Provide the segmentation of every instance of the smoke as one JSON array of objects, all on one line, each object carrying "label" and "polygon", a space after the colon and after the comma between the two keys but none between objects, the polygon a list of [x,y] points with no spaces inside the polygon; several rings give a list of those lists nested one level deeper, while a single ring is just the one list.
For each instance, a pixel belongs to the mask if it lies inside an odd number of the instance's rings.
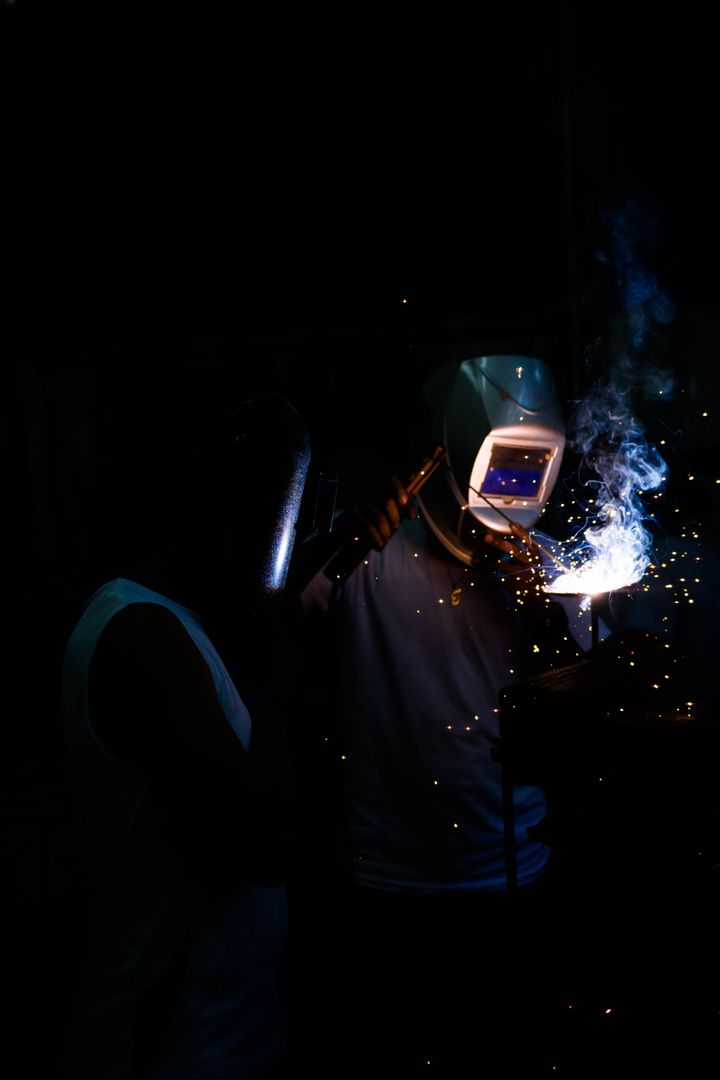
[{"label": "smoke", "polygon": [[609,240],[609,251],[599,251],[597,257],[601,263],[607,263],[615,274],[621,308],[626,317],[628,326],[628,345],[636,352],[643,350],[654,335],[656,327],[670,322],[674,316],[676,306],[659,284],[647,261],[658,251],[660,230],[655,210],[628,201],[607,215],[606,224]]},{"label": "smoke", "polygon": [[651,516],[645,503],[648,496],[659,491],[667,478],[668,466],[655,447],[648,442],[637,407],[672,394],[673,378],[656,356],[662,340],[658,329],[673,319],[675,307],[646,263],[658,240],[655,215],[629,201],[607,217],[609,249],[597,256],[613,272],[620,309],[609,327],[607,338],[594,342],[585,359],[590,362],[601,359],[606,368],[581,401],[576,402],[568,424],[568,446],[582,456],[578,476],[588,496],[584,501],[590,520],[568,552],[569,570],[555,577],[547,587],[550,592],[602,593],[634,583],[641,578],[651,560],[652,534],[647,526]]}]

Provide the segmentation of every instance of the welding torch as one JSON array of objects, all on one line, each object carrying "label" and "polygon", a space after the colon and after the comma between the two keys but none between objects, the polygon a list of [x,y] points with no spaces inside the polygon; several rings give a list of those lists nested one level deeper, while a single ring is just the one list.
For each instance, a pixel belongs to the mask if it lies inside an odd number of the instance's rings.
[{"label": "welding torch", "polygon": [[[323,572],[334,583],[343,583],[369,553],[373,545],[365,534],[354,532],[342,545],[325,566]],[[405,489],[410,497],[414,497],[433,474],[446,455],[446,449],[439,443],[421,462],[404,483]]]}]

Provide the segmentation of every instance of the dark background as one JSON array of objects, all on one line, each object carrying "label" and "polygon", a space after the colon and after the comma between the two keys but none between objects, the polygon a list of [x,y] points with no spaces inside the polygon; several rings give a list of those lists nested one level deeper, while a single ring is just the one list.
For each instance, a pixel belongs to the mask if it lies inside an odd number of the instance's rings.
[{"label": "dark background", "polygon": [[670,468],[663,528],[687,524],[712,575],[716,513],[718,269],[718,167],[714,150],[716,91],[712,33],[692,9],[669,16],[633,12],[611,4],[589,18],[556,4],[531,13],[483,9],[476,14],[354,11],[334,20],[305,12],[231,17],[218,4],[170,16],[122,6],[56,5],[50,14],[20,1],[3,5],[2,337],[5,379],[3,437],[10,505],[18,509],[9,542],[17,548],[24,587],[40,574],[81,593],[90,550],[88,522],[103,461],[120,451],[144,402],[166,414],[183,395],[242,396],[275,388],[291,399],[306,420],[313,448],[311,487],[318,471],[342,475],[348,452],[361,448],[395,467],[402,429],[425,373],[440,360],[485,349],[543,355],[553,365],[569,412],[615,360],[617,322],[627,304],[628,265],[620,265],[612,245],[613,226],[625,220],[631,261],[669,301],[671,316],[650,326],[639,369],[670,373],[673,393],[636,402],[651,442],[661,443]]},{"label": "dark background", "polygon": [[[631,205],[641,225],[633,255],[674,305],[672,317],[653,328],[642,364],[673,374],[673,394],[637,402],[650,439],[662,445],[671,472],[659,523],[663,552],[682,548],[683,558],[660,584],[672,583],[673,620],[689,658],[693,694],[711,719],[717,702],[718,335],[720,331],[716,56],[710,18],[688,6],[667,16],[608,4],[580,17],[559,4],[537,11],[371,9],[228,14],[219,4],[150,15],[141,6],[56,4],[51,14],[19,0],[1,5],[2,115],[0,326],[6,558],[7,693],[19,699],[3,765],[11,856],[41,831],[56,805],[58,651],[81,593],[89,560],[93,489],[106,457],[128,435],[143,399],[166,411],[189,390],[245,394],[276,388],[297,405],[310,430],[315,471],[341,472],[344,451],[364,448],[393,464],[393,427],[408,409],[425,372],[440,358],[482,349],[540,354],[554,365],[568,409],[585,395],[610,359],[613,328],[623,310],[622,276],[608,255],[610,224]],[[703,913],[696,937],[705,947],[715,927],[706,898],[717,895],[717,801],[689,804],[698,774],[706,791],[713,787],[702,751],[693,750],[671,771],[665,758],[646,792],[651,811],[660,787],[674,787],[674,801],[657,819],[673,828],[666,863],[687,886],[682,914],[697,900]],[[674,601],[692,563],[694,606]],[[627,900],[629,860],[615,866],[617,895]],[[693,861],[700,839],[705,849],[701,868]]]}]

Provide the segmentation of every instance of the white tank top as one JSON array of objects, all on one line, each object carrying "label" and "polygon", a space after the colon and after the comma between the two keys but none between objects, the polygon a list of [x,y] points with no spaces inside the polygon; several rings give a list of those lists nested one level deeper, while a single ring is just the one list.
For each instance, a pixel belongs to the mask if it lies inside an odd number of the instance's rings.
[{"label": "white tank top", "polygon": [[104,584],[89,601],[66,646],[63,676],[63,704],[68,774],[76,801],[76,817],[89,847],[94,925],[89,969],[67,1038],[65,1065],[69,1077],[125,1080],[131,1073],[137,999],[158,980],[180,948],[187,949],[185,971],[175,1013],[170,1020],[166,1039],[150,1075],[153,1080],[218,1080],[256,1075],[274,1062],[282,1052],[282,1028],[276,976],[286,940],[287,916],[285,889],[244,885],[199,913],[188,903],[187,870],[172,843],[172,816],[153,794],[138,768],[112,755],[94,734],[88,708],[88,680],[93,652],[104,628],[115,614],[131,603],[156,603],[171,610],[184,626],[211,672],[219,703],[233,731],[247,749],[251,730],[251,718],[218,654],[194,612],[134,582],[120,578]]}]

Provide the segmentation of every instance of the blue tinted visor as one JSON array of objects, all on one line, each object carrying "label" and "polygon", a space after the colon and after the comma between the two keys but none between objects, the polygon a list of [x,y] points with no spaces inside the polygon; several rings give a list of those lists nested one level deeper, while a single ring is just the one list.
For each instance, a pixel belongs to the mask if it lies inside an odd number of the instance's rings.
[{"label": "blue tinted visor", "polygon": [[510,498],[530,498],[537,497],[542,489],[543,481],[553,454],[545,447],[537,447],[500,445],[496,443],[492,449],[489,463],[480,490],[482,494]]}]

